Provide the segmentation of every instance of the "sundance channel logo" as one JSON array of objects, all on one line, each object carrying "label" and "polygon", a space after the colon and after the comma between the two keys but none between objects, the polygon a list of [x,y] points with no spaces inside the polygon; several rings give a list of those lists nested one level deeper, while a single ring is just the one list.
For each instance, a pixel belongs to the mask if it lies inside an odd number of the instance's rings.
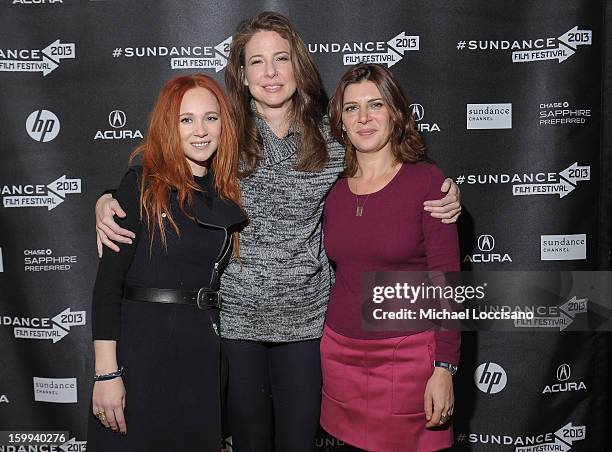
[{"label": "sundance channel logo", "polygon": [[512,129],[512,103],[494,103],[492,104],[467,104],[467,130],[502,129]]},{"label": "sundance channel logo", "polygon": [[231,36],[214,45],[187,45],[175,46],[171,45],[147,46],[135,46],[115,47],[112,51],[112,57],[116,59],[126,59],[157,58],[161,57],[168,58],[172,69],[210,69],[218,72],[224,69],[227,65],[229,54],[229,49],[232,39]]},{"label": "sundance channel logo", "polygon": [[0,48],[0,72],[39,72],[45,77],[59,67],[62,59],[74,59],[76,56],[75,43],[63,43],[58,39],[42,49],[14,49]]},{"label": "sundance channel logo", "polygon": [[55,378],[33,377],[34,399],[35,401],[56,403],[77,403],[77,378]]},{"label": "sundance channel logo", "polygon": [[401,61],[406,51],[418,51],[420,47],[420,36],[416,35],[408,35],[403,31],[389,40],[363,41],[337,42],[319,43],[308,43],[308,51],[314,54],[337,54],[342,55],[343,65],[350,66],[360,63],[370,63],[381,64],[391,67]]},{"label": "sundance channel logo", "polygon": [[576,260],[586,260],[587,234],[572,234],[570,235],[541,235],[541,261]]},{"label": "sundance channel logo", "polygon": [[456,45],[457,51],[463,51],[487,53],[511,52],[512,63],[519,63],[555,60],[561,63],[574,55],[578,50],[578,46],[590,46],[592,42],[592,31],[575,26],[557,37],[543,37],[506,40],[508,39],[495,39],[459,40]]}]

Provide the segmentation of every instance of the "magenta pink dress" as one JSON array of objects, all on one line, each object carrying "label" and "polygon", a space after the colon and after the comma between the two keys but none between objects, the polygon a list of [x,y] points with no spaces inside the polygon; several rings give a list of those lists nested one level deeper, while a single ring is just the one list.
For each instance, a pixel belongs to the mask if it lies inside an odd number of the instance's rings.
[{"label": "magenta pink dress", "polygon": [[[366,332],[361,328],[360,305],[360,276],[363,271],[385,270],[392,271],[459,270],[459,253],[456,226],[443,224],[421,208],[424,200],[442,198],[440,190],[444,177],[438,168],[428,163],[403,164],[396,176],[381,190],[370,195],[364,205],[365,196],[356,197],[350,190],[346,178],[337,182],[326,199],[323,224],[325,250],[336,267],[336,278],[331,294],[326,323],[321,341],[323,388],[321,424],[325,430],[344,442],[369,451],[385,452],[434,451],[450,447],[453,441],[452,427],[448,425],[436,430],[426,429],[423,398],[426,384],[433,371],[433,360],[458,363],[460,338],[457,332],[432,330],[413,334],[386,332]],[[356,216],[356,205],[363,206],[363,216]]]}]

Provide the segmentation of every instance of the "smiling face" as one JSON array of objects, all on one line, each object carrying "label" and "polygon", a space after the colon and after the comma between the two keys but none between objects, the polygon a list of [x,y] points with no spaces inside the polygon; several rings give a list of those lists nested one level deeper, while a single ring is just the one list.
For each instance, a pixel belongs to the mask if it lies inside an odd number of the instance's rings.
[{"label": "smiling face", "polygon": [[197,87],[185,92],[180,105],[179,128],[181,143],[186,158],[194,175],[201,176],[205,174],[208,167],[209,159],[218,148],[221,132],[220,108],[216,97],[207,88]]},{"label": "smiling face", "polygon": [[391,152],[390,138],[392,127],[392,122],[388,107],[378,88],[373,82],[365,80],[361,82],[349,84],[344,91],[341,120],[348,138],[358,152],[368,153],[382,151]]},{"label": "smiling face", "polygon": [[296,84],[291,56],[291,47],[289,41],[283,38],[277,33],[273,31],[260,31],[255,33],[245,46],[244,83],[248,87],[251,94],[255,100],[258,111],[262,112],[269,108],[288,108],[291,104],[291,100],[296,90]]}]

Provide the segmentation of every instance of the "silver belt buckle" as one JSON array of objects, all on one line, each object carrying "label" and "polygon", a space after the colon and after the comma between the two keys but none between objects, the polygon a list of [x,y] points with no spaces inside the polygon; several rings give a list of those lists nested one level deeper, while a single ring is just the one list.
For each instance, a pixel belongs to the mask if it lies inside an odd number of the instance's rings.
[{"label": "silver belt buckle", "polygon": [[[198,308],[202,310],[214,307],[220,308],[220,294],[215,291],[211,291],[206,288],[200,288],[198,291],[196,301]],[[214,306],[206,304],[206,296],[210,294],[214,295],[216,302]]]}]

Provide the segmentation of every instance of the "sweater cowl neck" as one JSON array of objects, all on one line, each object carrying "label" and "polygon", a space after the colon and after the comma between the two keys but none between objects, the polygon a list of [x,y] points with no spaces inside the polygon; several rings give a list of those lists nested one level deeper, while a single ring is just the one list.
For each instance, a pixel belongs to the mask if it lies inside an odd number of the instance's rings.
[{"label": "sweater cowl neck", "polygon": [[262,159],[261,163],[265,166],[271,166],[277,164],[290,158],[296,153],[299,140],[299,130],[294,121],[289,128],[287,133],[284,137],[280,138],[273,132],[268,124],[262,116],[257,112],[254,100],[251,100],[251,109],[255,117],[256,125],[262,140],[263,145],[262,154]]}]

